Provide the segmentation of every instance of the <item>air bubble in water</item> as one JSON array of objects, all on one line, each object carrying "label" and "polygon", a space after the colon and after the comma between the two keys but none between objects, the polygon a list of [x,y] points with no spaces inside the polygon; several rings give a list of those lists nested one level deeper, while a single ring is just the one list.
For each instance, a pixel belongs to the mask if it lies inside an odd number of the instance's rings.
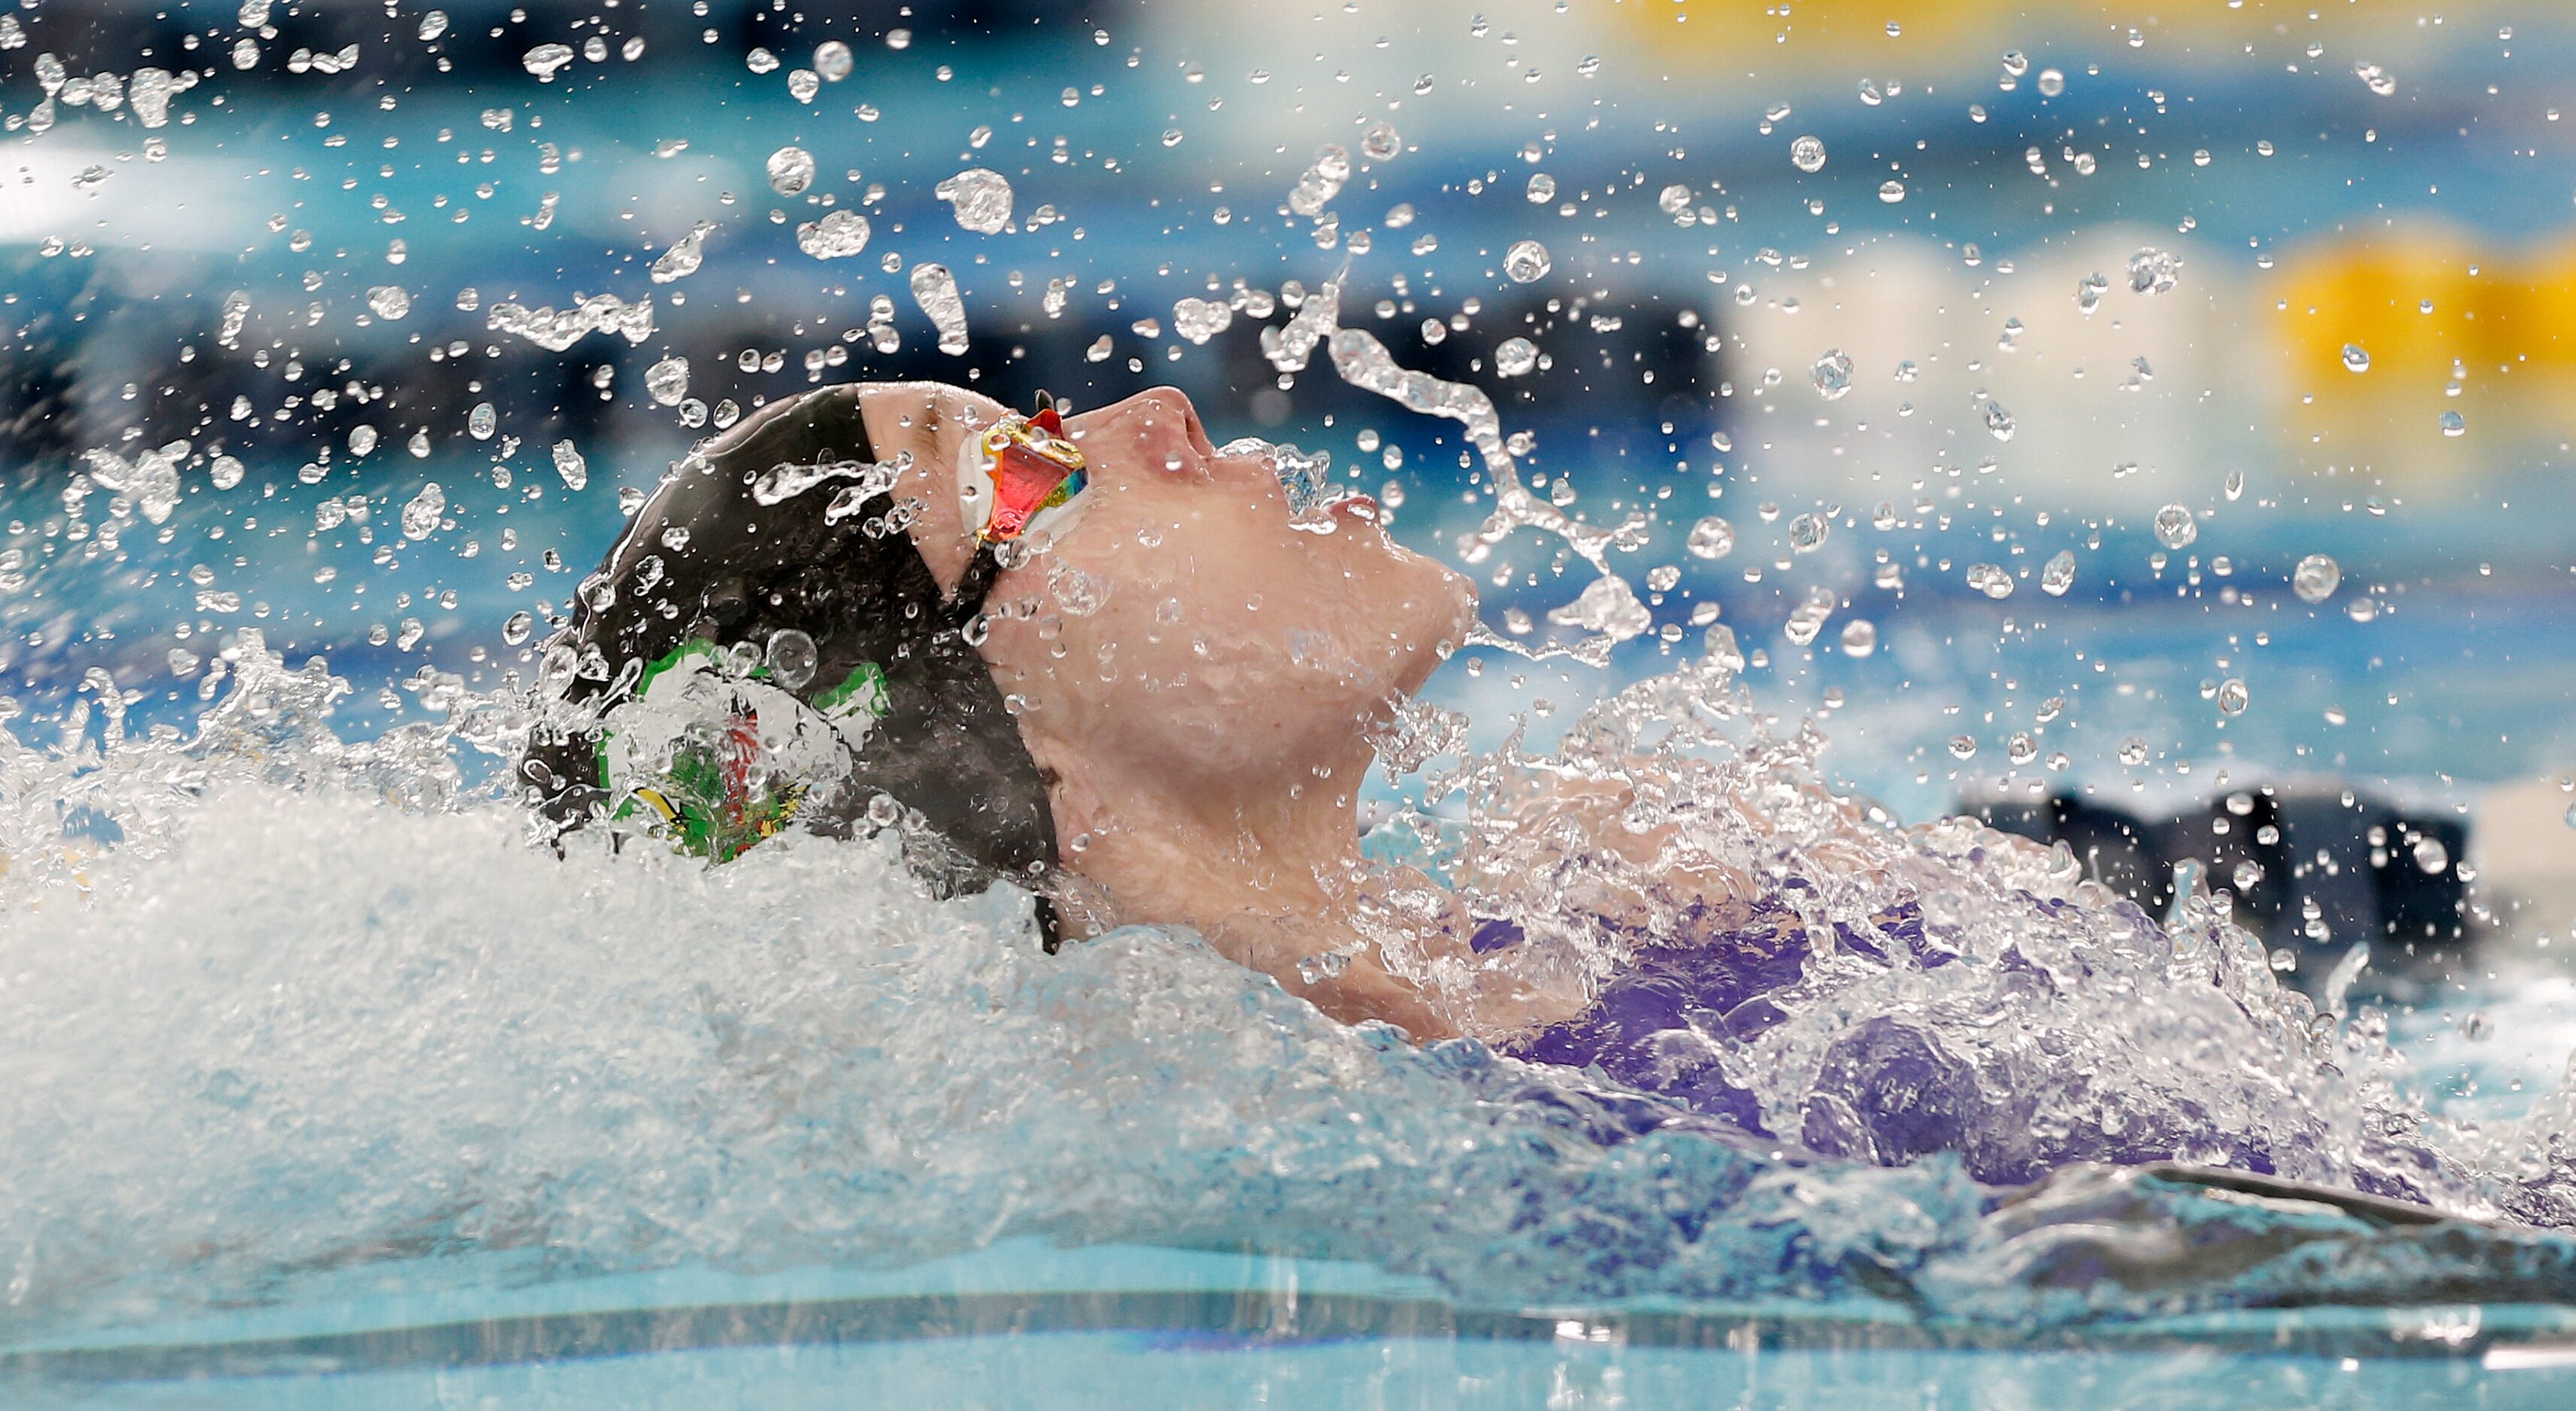
[{"label": "air bubble in water", "polygon": [[1801,554],[1810,553],[1821,547],[1830,535],[1831,521],[1820,513],[1811,511],[1793,517],[1788,528],[1789,543],[1794,552]]},{"label": "air bubble in water", "polygon": [[2199,532],[2196,519],[2191,510],[2181,504],[2168,504],[2157,511],[2152,522],[2153,531],[2158,541],[2167,549],[2178,550],[2188,546],[2195,541]]},{"label": "air bubble in water", "polygon": [[1864,658],[1871,655],[1876,648],[1878,634],[1875,625],[1866,619],[1854,619],[1847,622],[1840,635],[1841,644],[1845,654],[1855,658]]},{"label": "air bubble in water", "polygon": [[1396,158],[1402,151],[1402,140],[1397,129],[1390,122],[1380,121],[1371,125],[1360,138],[1360,154],[1371,161],[1384,162]]},{"label": "air bubble in water", "polygon": [[497,412],[493,402],[479,402],[470,410],[468,420],[468,431],[476,440],[488,440],[497,431]]},{"label": "air bubble in water", "polygon": [[1960,734],[1952,737],[1947,744],[1948,751],[1954,758],[1964,761],[1973,757],[1977,751],[1977,743],[1971,736]]},{"label": "air bubble in water", "polygon": [[2366,372],[2372,364],[2368,352],[2356,344],[2347,343],[2341,349],[2341,359],[2344,367],[2349,371],[2355,373]]},{"label": "air bubble in water", "polygon": [[846,43],[835,39],[818,45],[814,55],[813,67],[824,80],[837,82],[847,78],[853,70],[854,62],[852,52]]},{"label": "air bubble in water", "polygon": [[2056,97],[2063,93],[2065,86],[2065,77],[2062,71],[2054,68],[2044,69],[2039,75],[2036,84],[2039,93],[2046,97]]},{"label": "air bubble in water", "polygon": [[1984,421],[1987,428],[1997,440],[2008,442],[2016,435],[2017,425],[2011,414],[2000,402],[1989,399],[1984,410]]},{"label": "air bubble in water", "polygon": [[411,306],[410,296],[404,288],[396,284],[371,287],[367,297],[369,307],[377,317],[388,320],[399,320],[406,316]]},{"label": "air bubble in water", "polygon": [[400,513],[400,522],[404,535],[411,539],[424,539],[437,530],[443,518],[447,503],[442,488],[435,482],[428,482],[414,498],[407,502]]},{"label": "air bubble in water", "polygon": [[2465,419],[2462,414],[2456,411],[2443,411],[2438,418],[2438,425],[2441,432],[2445,437],[2458,437],[2465,433]]},{"label": "air bubble in water", "polygon": [[2171,252],[2144,246],[2129,258],[2128,273],[2132,289],[2141,295],[2155,295],[2170,291],[2178,281],[2178,271],[2183,261]]},{"label": "air bubble in water", "polygon": [[574,491],[585,489],[587,482],[587,469],[585,460],[571,440],[567,439],[555,443],[551,451],[552,461],[566,487]]},{"label": "air bubble in water", "polygon": [[819,92],[820,84],[819,76],[810,69],[800,67],[791,71],[788,80],[788,88],[791,96],[801,103],[811,104]]},{"label": "air bubble in water", "polygon": [[1877,192],[1882,202],[1892,204],[1902,202],[1906,195],[1906,188],[1903,183],[1895,180],[1890,180],[1883,183]]},{"label": "air bubble in water", "polygon": [[801,194],[811,186],[816,176],[817,165],[813,156],[800,146],[788,145],[775,150],[766,160],[766,175],[773,189],[782,196],[792,197]]},{"label": "air bubble in water", "polygon": [[1529,179],[1526,188],[1526,195],[1529,202],[1542,204],[1554,199],[1558,188],[1553,177],[1544,172],[1534,173]]},{"label": "air bubble in water", "polygon": [[2108,278],[2097,272],[2087,276],[2079,282],[2076,299],[2080,311],[2088,315],[2095,311],[2109,286]]},{"label": "air bubble in water", "polygon": [[1495,367],[1498,375],[1508,377],[1524,376],[1535,368],[1538,354],[1535,345],[1527,338],[1515,336],[1506,340],[1495,349]]},{"label": "air bubble in water", "polygon": [[2220,683],[2215,698],[2217,707],[2222,714],[2230,717],[2241,715],[2250,703],[2250,691],[2243,679],[2230,677]]},{"label": "air bubble in water", "polygon": [[765,664],[771,676],[781,686],[791,691],[800,690],[814,679],[819,661],[818,645],[809,634],[798,629],[788,628],[772,633],[765,650]]},{"label": "air bubble in water", "polygon": [[2301,600],[2312,605],[2324,603],[2335,591],[2340,582],[2340,568],[2335,559],[2323,554],[2311,554],[2302,559],[2296,567],[2293,578],[2293,590]]},{"label": "air bubble in water", "polygon": [[424,13],[419,22],[417,30],[418,39],[425,42],[434,41],[445,33],[449,25],[449,18],[443,11],[431,10]]},{"label": "air bubble in water", "polygon": [[2071,550],[2062,550],[2046,562],[2041,571],[2039,585],[2044,593],[2050,596],[2063,596],[2072,587],[2078,565]]},{"label": "air bubble in water", "polygon": [[506,645],[515,646],[524,644],[532,634],[534,623],[532,615],[523,610],[514,613],[503,623],[502,637]]},{"label": "air bubble in water", "polygon": [[952,203],[954,218],[959,226],[975,233],[988,234],[998,233],[1009,223],[1013,202],[1013,191],[1006,178],[991,169],[970,168],[938,183],[934,189],[934,197]]},{"label": "air bubble in water", "polygon": [[2412,856],[2418,867],[2427,874],[2439,875],[2449,869],[2450,859],[2447,847],[2437,837],[2427,834],[2418,837],[2412,848]]},{"label": "air bubble in water", "polygon": [[1724,518],[1711,515],[1698,520],[1688,532],[1685,548],[1692,556],[1705,560],[1715,560],[1728,554],[1734,546],[1736,536],[1732,525]]},{"label": "air bubble in water", "polygon": [[2356,62],[2354,72],[2375,96],[2391,96],[2396,88],[2395,78],[2380,65],[2368,62]]},{"label": "air bubble in water", "polygon": [[1546,276],[1552,267],[1552,260],[1546,247],[1538,241],[1527,239],[1514,243],[1507,251],[1504,263],[1505,274],[1514,282],[1527,284]]},{"label": "air bubble in water", "polygon": [[2145,765],[2149,758],[2149,748],[2142,738],[2132,736],[2123,740],[2117,751],[2117,756],[2122,763],[2130,767],[2137,767]]},{"label": "air bubble in water", "polygon": [[216,456],[210,466],[209,477],[215,488],[227,490],[238,485],[244,476],[246,468],[243,462],[229,454]]},{"label": "air bubble in water", "polygon": [[1676,183],[1663,188],[1658,197],[1658,208],[1667,215],[1679,215],[1689,210],[1693,197],[1692,189],[1688,185]]},{"label": "air bubble in water", "polygon": [[938,345],[943,354],[962,355],[970,345],[963,303],[953,276],[946,266],[936,263],[925,263],[914,266],[909,277],[910,287],[917,304],[931,320],[939,335]]},{"label": "air bubble in water", "polygon": [[1790,149],[1791,161],[1796,168],[1804,172],[1811,173],[1818,171],[1827,163],[1827,153],[1825,145],[1821,139],[1812,135],[1803,135],[1793,140]]},{"label": "air bubble in water", "polygon": [[690,368],[685,357],[671,356],[660,360],[650,366],[645,375],[645,385],[648,393],[656,403],[667,406],[677,405],[686,395],[689,382]]},{"label": "air bubble in water", "polygon": [[1967,585],[1991,599],[2000,600],[2011,596],[2015,588],[2015,582],[2011,573],[1997,564],[1979,563],[1970,566],[1965,575]]},{"label": "air bubble in water", "polygon": [[1837,400],[1847,394],[1850,389],[1854,365],[1851,357],[1841,349],[1829,349],[1816,359],[1811,369],[1812,380],[1818,392],[1827,400]]},{"label": "air bubble in water", "polygon": [[797,228],[797,243],[804,252],[818,260],[849,257],[859,254],[869,242],[871,227],[866,218],[853,211],[841,209],[828,212],[818,221],[800,223]]}]

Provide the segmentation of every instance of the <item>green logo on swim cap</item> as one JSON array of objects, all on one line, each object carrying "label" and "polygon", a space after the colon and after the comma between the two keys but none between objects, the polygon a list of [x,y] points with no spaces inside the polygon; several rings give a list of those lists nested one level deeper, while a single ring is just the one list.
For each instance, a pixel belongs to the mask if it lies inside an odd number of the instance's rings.
[{"label": "green logo on swim cap", "polygon": [[611,819],[642,824],[680,851],[723,863],[788,826],[812,791],[846,778],[867,732],[889,707],[884,673],[874,662],[861,665],[809,703],[770,681],[765,667],[734,675],[728,657],[706,641],[690,641],[651,665],[640,677],[633,697],[610,711],[598,753],[602,786],[618,801]]}]

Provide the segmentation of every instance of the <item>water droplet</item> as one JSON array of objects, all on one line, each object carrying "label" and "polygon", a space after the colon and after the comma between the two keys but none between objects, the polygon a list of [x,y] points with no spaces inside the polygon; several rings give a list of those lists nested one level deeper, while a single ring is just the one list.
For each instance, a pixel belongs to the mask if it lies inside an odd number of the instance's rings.
[{"label": "water droplet", "polygon": [[1818,586],[1808,589],[1784,626],[1784,637],[1794,645],[1804,647],[1812,644],[1821,632],[1824,625],[1839,604],[1839,596],[1831,589]]},{"label": "water droplet", "polygon": [[868,243],[872,232],[868,220],[854,211],[839,209],[828,212],[819,221],[799,223],[795,237],[800,249],[817,260],[851,257],[860,253]]},{"label": "water droplet", "polygon": [[2015,588],[2015,582],[2011,573],[1998,565],[1987,563],[1970,565],[1965,576],[1967,585],[1991,599],[2000,600],[2011,596]]},{"label": "water droplet", "polygon": [[1528,374],[1536,365],[1538,355],[1536,347],[1529,339],[1515,336],[1506,340],[1495,349],[1495,367],[1499,376],[1514,377]]},{"label": "water droplet", "polygon": [[802,147],[791,145],[779,148],[766,159],[766,173],[771,186],[781,196],[793,197],[801,194],[811,187],[816,175],[817,165],[814,157]]},{"label": "water droplet", "polygon": [[512,614],[503,624],[502,637],[506,645],[517,646],[525,643],[533,632],[533,616],[524,610]]},{"label": "water droplet", "polygon": [[2110,285],[2106,277],[2097,272],[2087,276],[2079,282],[2076,299],[2080,311],[2089,315],[2097,308],[2102,297]]},{"label": "water droplet", "polygon": [[2012,415],[2000,402],[1989,399],[1984,410],[1984,422],[1991,434],[1999,441],[2010,442],[2016,433],[2017,425]]},{"label": "water droplet", "polygon": [[2065,77],[2062,71],[2054,68],[2044,69],[2039,75],[2036,84],[2039,93],[2046,97],[2056,97],[2063,93],[2065,86]]},{"label": "water droplet", "polygon": [[1878,189],[1878,195],[1882,202],[1892,204],[1904,201],[1907,190],[1901,181],[1889,180]]},{"label": "water droplet", "polygon": [[937,184],[934,189],[935,198],[952,203],[955,220],[960,227],[976,233],[991,234],[1001,232],[1009,222],[1013,201],[1013,192],[1006,178],[997,172],[982,168],[970,168]]},{"label": "water droplet", "polygon": [[570,491],[581,491],[587,485],[587,469],[585,459],[570,439],[556,441],[551,450],[551,458],[563,482]]},{"label": "water droplet", "polygon": [[846,43],[835,39],[818,45],[814,55],[813,66],[820,76],[828,81],[837,82],[847,78],[853,70],[854,60],[852,52]]},{"label": "water droplet", "polygon": [[2392,95],[2396,88],[2396,80],[2383,67],[2375,63],[2357,62],[2354,67],[2354,72],[2374,95],[2384,97]]},{"label": "water droplet", "polygon": [[2245,472],[2240,468],[2229,470],[2223,481],[2222,490],[2224,498],[2231,503],[2241,499],[2245,486]]},{"label": "water droplet", "polygon": [[2199,532],[2196,519],[2191,510],[2181,504],[2169,504],[2158,510],[2153,518],[2152,527],[2157,540],[2167,549],[2179,550],[2194,542]]},{"label": "water droplet", "polygon": [[497,431],[497,410],[491,402],[479,402],[470,410],[468,420],[468,431],[476,440],[489,440]]},{"label": "water droplet", "polygon": [[2036,741],[2028,733],[2016,732],[2007,741],[2007,759],[2016,766],[2026,765],[2038,756],[2038,747]]},{"label": "water droplet", "polygon": [[2366,372],[2371,364],[2370,356],[2367,351],[2355,344],[2348,343],[2343,346],[2341,353],[2342,363],[2347,370],[2354,373]]},{"label": "water droplet", "polygon": [[2182,260],[2172,253],[2151,247],[2143,247],[2132,256],[2128,264],[2128,273],[2132,289],[2139,294],[2155,295],[2170,291],[2177,283]]},{"label": "water droplet", "polygon": [[1838,400],[1850,391],[1854,363],[1850,356],[1840,349],[1830,349],[1817,358],[1811,369],[1811,375],[1816,389],[1826,400]]},{"label": "water droplet", "polygon": [[645,375],[645,383],[648,393],[656,403],[667,406],[677,405],[685,396],[688,388],[690,368],[685,357],[671,356],[658,361],[650,366]]},{"label": "water droplet", "polygon": [[1535,173],[1529,178],[1526,189],[1527,199],[1533,203],[1543,203],[1553,200],[1557,191],[1557,186],[1553,177],[1544,172]]},{"label": "water droplet", "polygon": [[2465,433],[2465,419],[2462,414],[2456,411],[2444,411],[2439,415],[2438,422],[2441,433],[2446,437],[2458,437]]},{"label": "water droplet", "polygon": [[1397,129],[1390,122],[1380,121],[1371,125],[1361,136],[1360,150],[1363,157],[1376,162],[1385,162],[1397,158],[1402,152],[1402,139]]},{"label": "water droplet", "polygon": [[1803,135],[1793,140],[1790,149],[1790,155],[1793,166],[1804,172],[1813,173],[1820,170],[1827,162],[1827,151],[1822,139],[1812,135]]},{"label": "water droplet", "polygon": [[1977,742],[1970,736],[1961,734],[1951,737],[1947,746],[1949,753],[1955,758],[1963,761],[1972,758],[1977,752]]},{"label": "water droplet", "polygon": [[397,284],[372,287],[368,292],[367,299],[370,308],[377,317],[388,320],[399,320],[407,315],[411,306],[411,300],[407,290]]},{"label": "water droplet", "polygon": [[1504,263],[1504,272],[1513,282],[1527,284],[1546,276],[1552,268],[1552,260],[1545,246],[1538,241],[1526,239],[1513,244],[1507,251]]},{"label": "water droplet", "polygon": [[2246,683],[2238,678],[2228,678],[2220,683],[2215,696],[2217,708],[2223,715],[2234,716],[2242,714],[2250,702],[2250,694]]},{"label": "water droplet", "polygon": [[946,266],[936,263],[924,263],[914,267],[909,276],[909,284],[917,304],[931,320],[939,335],[938,345],[943,354],[962,355],[969,346],[967,323],[961,296],[953,276]]},{"label": "water droplet", "polygon": [[1794,517],[1788,527],[1788,540],[1793,551],[1800,554],[1810,553],[1821,547],[1830,536],[1831,520],[1820,513],[1810,511]]},{"label": "water droplet", "polygon": [[2412,856],[2418,867],[2427,874],[2438,875],[2449,869],[2450,857],[2446,846],[2436,837],[2427,834],[2418,837],[2412,847]]},{"label": "water droplet", "polygon": [[2335,559],[2323,554],[2311,554],[2302,559],[2296,567],[2293,578],[2293,590],[2301,600],[2312,605],[2323,603],[2334,593],[2340,582],[2340,568]]},{"label": "water droplet", "polygon": [[1663,188],[1658,195],[1658,208],[1667,215],[1678,215],[1689,210],[1693,197],[1692,189],[1687,184],[1672,184]]},{"label": "water droplet", "polygon": [[2016,78],[2028,73],[2029,61],[2022,51],[2012,50],[2004,53],[2001,60],[2004,72]]},{"label": "water droplet", "polygon": [[765,663],[773,679],[789,691],[800,690],[814,679],[819,659],[818,649],[813,637],[799,629],[787,628],[773,633],[766,646]]},{"label": "water droplet", "polygon": [[2071,550],[2062,550],[2046,562],[2040,574],[2040,588],[2048,596],[2063,596],[2072,586],[2077,571],[2077,562]]},{"label": "water droplet", "polygon": [[1707,516],[1696,522],[1689,532],[1686,541],[1686,549],[1692,556],[1705,560],[1715,560],[1728,554],[1735,545],[1735,531],[1727,520],[1718,516]]},{"label": "water droplet", "polygon": [[791,71],[788,80],[788,88],[791,96],[801,103],[811,104],[818,94],[820,85],[819,77],[813,70],[800,67]]},{"label": "water droplet", "polygon": [[712,221],[697,221],[691,230],[667,247],[650,267],[649,276],[653,283],[671,283],[695,273],[703,264],[703,243],[705,236],[716,228]]},{"label": "water droplet", "polygon": [[2132,736],[2123,740],[2118,748],[2117,755],[2122,763],[2130,767],[2143,766],[2149,760],[2149,748],[2142,738]]},{"label": "water droplet", "polygon": [[559,71],[575,59],[575,51],[568,45],[560,43],[547,43],[530,48],[523,56],[523,64],[527,72],[535,76],[542,82],[551,82]]},{"label": "water droplet", "polygon": [[429,482],[405,505],[400,514],[400,522],[404,535],[411,539],[424,539],[437,530],[443,518],[447,503],[442,488],[435,482]]}]

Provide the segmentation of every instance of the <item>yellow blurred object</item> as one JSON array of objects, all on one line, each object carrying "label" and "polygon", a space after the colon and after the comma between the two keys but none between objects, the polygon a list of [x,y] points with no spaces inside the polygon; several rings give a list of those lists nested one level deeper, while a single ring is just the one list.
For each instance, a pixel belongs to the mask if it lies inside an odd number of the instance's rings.
[{"label": "yellow blurred object", "polygon": [[[2293,402],[2284,423],[2297,444],[2288,449],[2313,466],[2355,467],[2398,479],[2439,478],[2491,468],[2519,440],[2564,437],[2560,410],[2576,389],[2576,246],[2518,254],[2481,253],[2463,235],[2418,228],[2307,248],[2285,255],[2273,312]],[[2444,413],[2458,413],[2465,429],[2454,437],[2441,426]]]},{"label": "yellow blurred object", "polygon": [[1685,61],[1761,55],[1843,62],[1879,54],[1897,63],[1952,56],[1979,47],[1992,47],[1997,58],[2015,46],[2033,51],[2052,36],[2138,32],[2143,42],[2267,36],[2277,24],[2294,21],[2310,29],[2312,4],[2249,0],[2239,9],[2215,1],[2191,7],[2088,3],[2035,6],[2027,0],[1790,0],[1623,0],[1609,13],[1657,51]]}]

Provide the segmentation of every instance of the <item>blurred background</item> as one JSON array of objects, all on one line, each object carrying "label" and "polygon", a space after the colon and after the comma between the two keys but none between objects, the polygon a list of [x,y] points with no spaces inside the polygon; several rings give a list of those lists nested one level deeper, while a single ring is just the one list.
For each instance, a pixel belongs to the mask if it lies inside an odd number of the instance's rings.
[{"label": "blurred background", "polygon": [[[0,681],[38,719],[111,682],[141,721],[185,722],[214,689],[218,647],[244,626],[351,679],[356,728],[433,717],[443,672],[488,689],[514,669],[671,459],[743,410],[829,380],[939,377],[1022,404],[1041,386],[1090,406],[1163,382],[1189,391],[1215,433],[1297,442],[1394,507],[1397,535],[1476,574],[1495,630],[1541,643],[1588,572],[1527,532],[1468,564],[1454,546],[1487,504],[1455,427],[1263,357],[1258,332],[1348,263],[1342,314],[1417,367],[1488,390],[1549,494],[1596,522],[1643,510],[1652,532],[1618,562],[1655,617],[1603,670],[1484,652],[1434,686],[1494,740],[1521,714],[1537,731],[1730,624],[1764,710],[1821,721],[1831,770],[1903,817],[2059,794],[2168,814],[2256,784],[2379,791],[2425,818],[2499,818],[2474,865],[2508,870],[2562,932],[2576,912],[2565,775],[2576,762],[2576,504],[2568,490],[2576,308],[2576,19],[2562,4],[2007,3],[2003,0],[1343,0],[825,5],[723,0],[325,4],[16,0],[0,31]],[[937,188],[968,167],[1008,180],[1008,220],[970,231]],[[910,282],[931,261],[954,271],[969,337],[946,351]],[[840,212],[865,217],[865,248],[818,260],[798,232]],[[1328,145],[1350,165],[1329,203],[1291,200]],[[1715,514],[1733,531],[1723,557],[1690,552],[1692,526]],[[1228,327],[1181,329],[1182,299],[1225,305]],[[810,184],[771,176],[787,146],[811,155]]]}]

